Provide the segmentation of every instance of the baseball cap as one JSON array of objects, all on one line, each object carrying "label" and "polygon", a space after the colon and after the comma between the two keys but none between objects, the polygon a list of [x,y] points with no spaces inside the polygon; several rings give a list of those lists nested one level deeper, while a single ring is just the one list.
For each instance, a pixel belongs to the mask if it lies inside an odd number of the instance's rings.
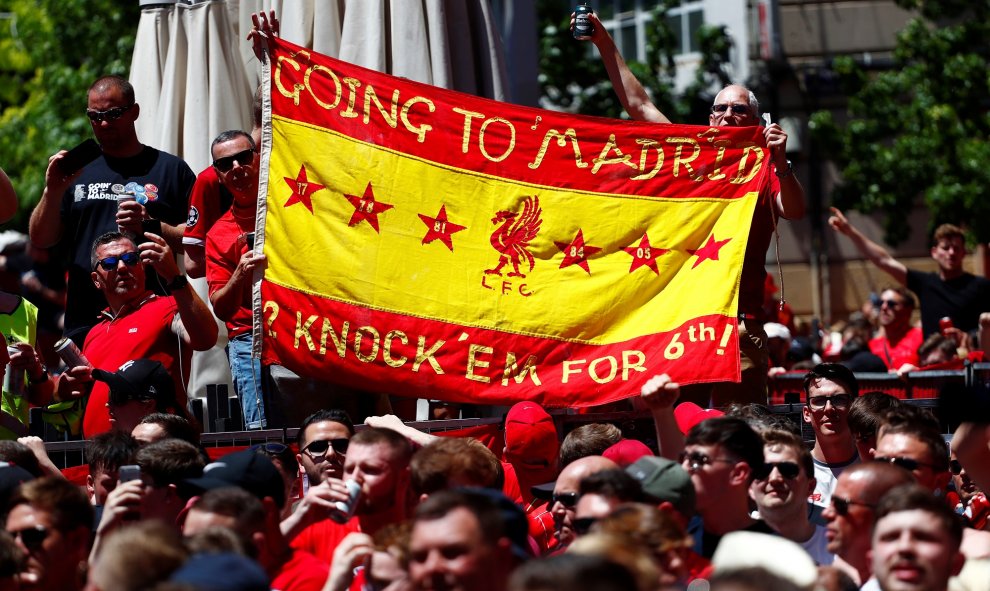
[{"label": "baseball cap", "polygon": [[270,591],[268,576],[259,564],[243,555],[231,552],[220,552],[218,553],[199,553],[189,557],[183,565],[171,575],[170,581],[187,584],[199,589],[214,591]]},{"label": "baseball cap", "polygon": [[269,457],[250,449],[228,454],[205,466],[202,477],[186,479],[183,484],[196,493],[219,488],[233,486],[239,487],[253,494],[260,499],[271,496],[279,508],[285,504],[285,492],[283,478]]},{"label": "baseball cap", "polygon": [[805,550],[794,542],[780,536],[746,531],[736,531],[725,535],[720,541],[712,559],[713,573],[720,573],[741,569],[759,567],[804,589],[811,589],[817,581],[818,573],[815,563]]},{"label": "baseball cap", "polygon": [[116,373],[100,369],[92,369],[92,377],[96,380],[104,382],[109,386],[111,404],[120,405],[132,400],[155,400],[160,407],[175,406],[175,389],[172,377],[160,362],[147,359],[129,360],[121,365]]},{"label": "baseball cap", "polygon": [[605,450],[601,455],[615,462],[624,468],[632,464],[644,456],[654,456],[650,448],[640,441],[633,439],[622,439]]},{"label": "baseball cap", "polygon": [[644,493],[650,501],[659,504],[668,503],[688,520],[695,514],[695,490],[689,474],[675,461],[669,459],[650,455],[641,458],[626,468],[626,472],[640,482]]},{"label": "baseball cap", "polygon": [[686,435],[694,426],[709,418],[723,417],[725,413],[716,409],[704,409],[692,402],[683,402],[675,407],[674,411],[675,419],[681,432]]},{"label": "baseball cap", "polygon": [[506,459],[514,464],[517,470],[528,468],[539,470],[545,470],[556,466],[559,453],[559,444],[558,435],[553,420],[543,407],[534,402],[525,401],[513,405],[507,413],[504,434]]}]

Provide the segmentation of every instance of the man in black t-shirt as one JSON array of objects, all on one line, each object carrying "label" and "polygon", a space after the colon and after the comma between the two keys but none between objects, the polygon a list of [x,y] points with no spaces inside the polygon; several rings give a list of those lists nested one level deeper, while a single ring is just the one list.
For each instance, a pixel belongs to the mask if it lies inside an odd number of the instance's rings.
[{"label": "man in black t-shirt", "polygon": [[[162,235],[174,252],[181,252],[188,197],[196,176],[180,158],[139,143],[134,124],[140,112],[131,84],[119,76],[106,76],[97,80],[89,89],[87,111],[95,137],[103,153],[80,170],[65,174],[59,164],[67,153],[63,150],[49,159],[45,190],[30,219],[30,238],[34,245],[45,248],[55,246],[66,262],[68,274],[65,334],[80,345],[102,309],[107,305],[103,296],[93,285],[90,275],[93,269],[89,250],[95,238],[106,232],[120,229],[141,238],[145,230]],[[147,288],[165,295],[164,283],[150,273]]]},{"label": "man in black t-shirt", "polygon": [[828,221],[834,230],[849,237],[860,253],[900,283],[915,293],[919,297],[923,332],[926,337],[940,330],[939,321],[946,316],[952,320],[954,328],[967,333],[976,330],[979,326],[981,312],[990,312],[990,280],[963,271],[963,260],[966,254],[964,234],[959,227],[949,224],[940,225],[934,232],[930,254],[938,265],[938,273],[926,273],[910,269],[895,259],[881,246],[870,240],[848,222],[842,212],[835,208],[831,208],[832,214]]}]

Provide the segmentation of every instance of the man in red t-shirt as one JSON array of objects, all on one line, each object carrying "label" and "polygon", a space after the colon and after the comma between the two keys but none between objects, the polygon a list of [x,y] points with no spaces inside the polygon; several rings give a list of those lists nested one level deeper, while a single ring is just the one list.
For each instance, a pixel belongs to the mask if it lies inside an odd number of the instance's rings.
[{"label": "man in red t-shirt", "polygon": [[897,287],[884,290],[881,295],[881,305],[879,314],[880,330],[879,335],[869,341],[869,349],[882,360],[889,370],[896,371],[908,364],[913,368],[920,365],[917,351],[925,339],[920,328],[911,326],[911,317],[915,307],[914,295],[904,287]]},{"label": "man in red t-shirt", "polygon": [[[328,562],[332,561],[335,548],[347,534],[357,531],[372,535],[385,526],[402,522],[408,517],[411,504],[410,491],[410,463],[412,455],[412,445],[404,436],[388,428],[370,428],[359,432],[350,439],[344,462],[343,481],[332,477],[311,488],[290,517],[282,521],[281,528],[293,548],[305,550]],[[355,481],[361,489],[353,515],[346,523],[341,524],[331,520],[329,514],[335,503],[350,500],[346,483],[349,479]]]},{"label": "man in red t-shirt", "polygon": [[213,165],[222,184],[230,191],[234,198],[231,208],[215,223],[206,235],[206,273],[211,301],[215,315],[226,323],[228,334],[228,357],[235,391],[240,401],[245,427],[249,429],[260,429],[267,426],[265,389],[260,360],[252,356],[252,285],[254,271],[266,268],[266,259],[263,253],[254,251],[254,234],[257,203],[260,157],[253,138],[243,131],[232,130],[221,133],[212,143]]},{"label": "man in red t-shirt", "polygon": [[[129,236],[116,232],[109,232],[96,239],[92,248],[92,281],[110,304],[101,314],[100,322],[88,333],[82,351],[94,367],[112,372],[131,359],[149,359],[161,362],[177,384],[176,400],[180,406],[186,405],[185,384],[192,350],[207,350],[216,343],[218,329],[208,308],[188,284],[185,276],[180,274],[170,248],[164,239],[150,232],[143,234],[147,241],[137,245]],[[87,438],[110,430],[107,384],[93,381],[91,367],[77,366],[61,374],[57,386],[58,399],[65,400],[89,394],[83,422],[83,434]],[[146,265],[152,267],[166,283],[171,296],[161,297],[145,288]]]}]

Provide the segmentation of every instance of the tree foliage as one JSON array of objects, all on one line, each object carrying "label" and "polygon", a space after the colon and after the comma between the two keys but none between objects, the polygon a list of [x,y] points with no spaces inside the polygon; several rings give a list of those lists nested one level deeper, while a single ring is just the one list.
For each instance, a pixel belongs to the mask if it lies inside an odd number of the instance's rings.
[{"label": "tree foliage", "polygon": [[[680,0],[659,0],[646,31],[646,63],[624,56],[631,70],[646,88],[657,107],[674,122],[706,123],[712,98],[719,89],[730,82],[728,71],[732,40],[723,27],[704,25],[695,31],[701,55],[701,64],[692,83],[681,94],[674,91],[675,57],[677,50],[677,39],[667,20],[668,11],[680,5]],[[627,117],[613,90],[604,67],[593,45],[573,39],[569,26],[570,15],[576,2],[563,0],[538,0],[537,7],[540,24],[540,81],[544,106],[574,113],[611,117]]]},{"label": "tree foliage", "polygon": [[128,74],[140,12],[137,1],[91,0],[72,2],[61,0],[0,0],[0,97],[0,164],[10,177],[20,198],[20,209],[12,225],[25,231],[28,215],[41,196],[48,157],[60,149],[72,147],[92,134],[85,113],[87,89],[94,80],[104,74]]},{"label": "tree foliage", "polygon": [[990,183],[990,67],[988,51],[990,35],[990,0],[897,0],[897,4],[918,14],[898,35],[893,68],[871,76],[850,57],[835,59],[834,67],[849,98],[849,121],[840,126],[829,112],[814,113],[811,124],[815,138],[842,170],[843,182],[832,197],[837,206],[867,212],[883,211],[887,242],[895,244],[907,238],[907,216],[920,197],[930,211],[932,227],[946,222],[966,225],[978,242],[990,242],[990,201],[986,197]]}]

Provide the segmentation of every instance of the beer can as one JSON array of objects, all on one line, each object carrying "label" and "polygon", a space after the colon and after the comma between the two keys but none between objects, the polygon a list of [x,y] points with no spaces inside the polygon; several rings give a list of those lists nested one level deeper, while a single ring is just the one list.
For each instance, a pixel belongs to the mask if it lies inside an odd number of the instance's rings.
[{"label": "beer can", "polygon": [[953,320],[949,317],[944,317],[939,320],[940,331],[944,335],[948,329],[954,328]]},{"label": "beer can", "polygon": [[348,490],[349,498],[347,502],[339,501],[334,503],[334,507],[331,511],[329,517],[335,522],[342,524],[346,523],[354,514],[356,510],[361,491],[361,485],[353,480],[346,480],[344,483]]},{"label": "beer can", "polygon": [[83,366],[92,367],[92,365],[72,340],[66,337],[62,337],[55,345],[55,351],[63,361],[68,368],[79,366]]},{"label": "beer can", "polygon": [[588,16],[593,10],[586,3],[582,3],[575,8],[575,23],[573,29],[573,37],[576,39],[586,39],[591,37],[594,33],[594,26],[591,22]]},{"label": "beer can", "polygon": [[[4,375],[3,390],[13,396],[18,397],[23,397],[26,393],[27,389],[26,380],[26,372],[12,367],[8,364]],[[8,346],[8,356],[12,356],[20,351],[16,346]]]}]

